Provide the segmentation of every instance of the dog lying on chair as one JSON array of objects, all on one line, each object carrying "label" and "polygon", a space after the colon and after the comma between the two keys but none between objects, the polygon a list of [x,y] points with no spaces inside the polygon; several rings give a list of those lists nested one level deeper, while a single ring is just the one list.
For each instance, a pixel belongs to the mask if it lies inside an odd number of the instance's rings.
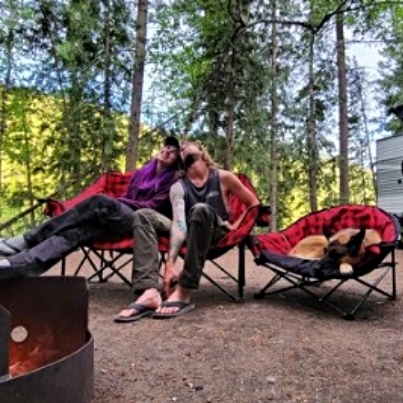
[{"label": "dog lying on chair", "polygon": [[367,247],[380,244],[382,240],[378,232],[372,229],[362,229],[346,228],[339,231],[335,234],[329,237],[322,235],[310,235],[298,242],[287,255],[304,259],[315,260],[321,260],[321,264],[324,268],[338,266],[341,275],[345,276],[350,275],[354,272],[353,266],[358,263],[364,254]]},{"label": "dog lying on chair", "polygon": [[324,235],[309,235],[300,241],[292,248],[288,254],[288,256],[291,256],[303,259],[316,260],[322,259],[324,256],[329,244],[328,238]]}]

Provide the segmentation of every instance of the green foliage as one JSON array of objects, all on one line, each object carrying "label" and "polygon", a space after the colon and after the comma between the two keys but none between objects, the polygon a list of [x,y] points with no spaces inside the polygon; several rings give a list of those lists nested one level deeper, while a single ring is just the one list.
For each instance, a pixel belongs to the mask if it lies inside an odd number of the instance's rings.
[{"label": "green foliage", "polygon": [[[29,89],[17,89],[10,94],[7,112],[7,126],[8,130],[3,145],[3,168],[2,189],[0,217],[2,222],[13,214],[36,203],[36,198],[47,197],[55,193],[61,198],[69,198],[91,182],[104,171],[101,166],[103,145],[105,140],[102,136],[102,116],[97,107],[92,105],[84,105],[81,111],[82,117],[80,131],[84,136],[80,143],[83,148],[79,163],[82,168],[79,176],[69,175],[71,165],[73,161],[63,124],[62,106],[60,100],[54,97],[37,94]],[[127,131],[128,120],[126,116],[114,113],[113,118],[116,122],[117,131],[114,139],[112,152],[116,155],[112,169],[123,170],[124,164],[124,138]],[[139,164],[143,164],[150,158],[161,145],[145,135],[141,143]],[[143,132],[147,132],[147,128],[143,128]]]},{"label": "green foliage", "polygon": [[[268,202],[271,183],[269,170],[271,145],[273,93],[277,101],[275,133],[278,144],[277,154],[279,169],[278,187],[279,225],[283,226],[309,211],[309,165],[317,164],[318,204],[322,207],[338,204],[338,145],[336,113],[339,104],[334,52],[334,11],[342,4],[338,1],[311,0],[307,2],[286,0],[277,4],[277,19],[283,21],[302,21],[321,28],[312,38],[312,31],[298,25],[277,23],[276,71],[272,70],[271,59],[274,53],[271,16],[273,1],[171,0],[157,3],[150,13],[153,34],[147,44],[147,63],[155,78],[152,88],[160,102],[152,113],[178,114],[174,128],[178,133],[190,126],[189,136],[205,143],[216,161],[223,166],[229,151],[233,153],[233,170],[245,172],[252,178],[263,201]],[[0,83],[4,85],[10,67],[13,88],[0,92],[4,131],[0,139],[2,213],[12,207],[22,208],[32,204],[37,196],[47,195],[71,182],[76,183],[63,194],[70,195],[104,170],[122,167],[127,134],[127,116],[130,106],[135,24],[135,8],[132,3],[122,0],[72,0],[68,2],[44,0],[5,0],[0,6]],[[403,35],[403,5],[364,1],[348,1],[343,4],[344,22],[355,38],[375,38],[386,43],[379,85],[377,109],[382,110],[403,102],[403,64],[401,39]],[[371,177],[368,171],[369,149],[372,141],[364,115],[369,106],[360,101],[358,82],[364,87],[364,100],[371,84],[364,75],[357,74],[358,66],[348,59],[351,196],[353,202],[370,202],[374,201]],[[160,141],[156,133],[144,134],[139,145],[139,165],[152,156]],[[314,107],[316,154],[309,149],[307,142],[311,99]],[[309,45],[314,38],[314,86],[310,94]],[[401,123],[392,118],[384,129],[397,134],[401,129]],[[233,138],[228,137],[229,111],[233,111]]]}]

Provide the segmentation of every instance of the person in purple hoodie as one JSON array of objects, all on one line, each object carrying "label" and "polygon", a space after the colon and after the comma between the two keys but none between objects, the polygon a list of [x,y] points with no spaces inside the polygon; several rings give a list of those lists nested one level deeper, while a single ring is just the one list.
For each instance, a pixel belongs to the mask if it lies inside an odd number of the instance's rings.
[{"label": "person in purple hoodie", "polygon": [[72,208],[19,236],[0,240],[0,255],[7,257],[0,261],[0,279],[23,276],[27,275],[32,276],[40,275],[81,245],[93,242],[113,241],[127,237],[133,236],[133,212],[144,207],[155,210],[167,216],[171,216],[171,208],[169,200],[169,191],[171,186],[177,179],[177,174],[180,162],[179,151],[179,141],[174,137],[170,136],[165,139],[164,145],[155,158],[151,160],[142,168],[134,172],[126,190],[120,198],[116,199],[102,194],[91,196],[80,202]]}]

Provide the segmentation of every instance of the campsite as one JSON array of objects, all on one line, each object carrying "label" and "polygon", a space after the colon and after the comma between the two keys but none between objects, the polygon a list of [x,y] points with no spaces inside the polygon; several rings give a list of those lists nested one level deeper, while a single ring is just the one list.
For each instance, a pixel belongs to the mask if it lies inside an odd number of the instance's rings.
[{"label": "campsite", "polygon": [[[257,268],[247,252],[247,283],[244,303],[235,303],[208,282],[203,281],[200,290],[195,293],[196,310],[179,318],[164,320],[146,319],[134,323],[118,324],[113,322],[114,315],[133,298],[132,290],[115,279],[105,284],[93,284],[89,286],[90,301],[89,326],[95,340],[95,403],[157,402],[233,402],[246,403],[271,402],[348,403],[355,400],[365,402],[397,402],[403,400],[403,338],[401,332],[403,321],[403,275],[401,269],[403,262],[403,251],[397,251],[398,298],[395,302],[379,296],[372,296],[364,305],[354,321],[348,321],[315,303],[299,291],[254,301],[253,294],[269,278],[265,268]],[[340,301],[352,302],[362,290],[357,286],[350,286],[336,297]],[[237,250],[225,254],[226,263],[236,267]],[[73,266],[80,256],[75,254],[71,258]],[[60,267],[55,267],[51,272],[58,275]],[[87,267],[85,273],[90,273],[91,269]]]},{"label": "campsite", "polygon": [[0,4],[0,403],[143,403],[154,402],[295,403],[403,402],[403,249],[403,98],[402,71],[403,3],[378,0],[192,0],[69,0],[8,0]]}]

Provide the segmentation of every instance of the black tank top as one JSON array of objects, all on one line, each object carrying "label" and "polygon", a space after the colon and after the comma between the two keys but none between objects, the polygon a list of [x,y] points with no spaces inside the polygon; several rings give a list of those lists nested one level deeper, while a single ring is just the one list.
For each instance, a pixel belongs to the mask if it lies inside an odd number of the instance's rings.
[{"label": "black tank top", "polygon": [[222,195],[220,183],[219,173],[218,169],[210,169],[209,178],[202,187],[197,187],[185,176],[181,181],[184,189],[185,197],[185,204],[186,214],[188,213],[191,207],[198,203],[205,203],[212,207],[223,220],[229,220],[230,215],[226,208]]}]

